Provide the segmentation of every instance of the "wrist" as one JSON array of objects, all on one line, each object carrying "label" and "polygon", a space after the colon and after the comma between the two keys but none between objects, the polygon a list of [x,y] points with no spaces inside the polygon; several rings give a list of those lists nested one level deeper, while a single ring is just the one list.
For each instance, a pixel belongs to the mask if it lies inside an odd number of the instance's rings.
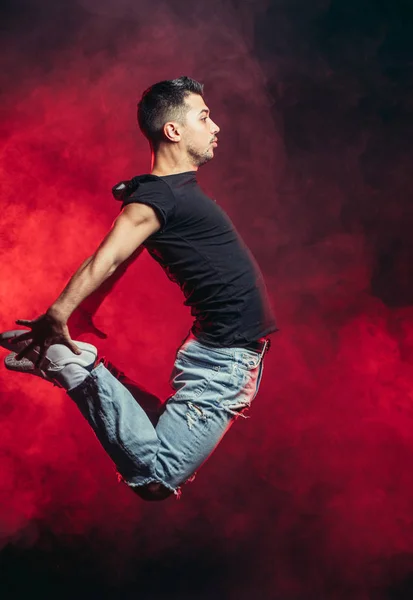
[{"label": "wrist", "polygon": [[45,314],[54,320],[65,324],[67,321],[70,315],[65,314],[64,310],[62,308],[55,304],[54,304],[49,307]]}]

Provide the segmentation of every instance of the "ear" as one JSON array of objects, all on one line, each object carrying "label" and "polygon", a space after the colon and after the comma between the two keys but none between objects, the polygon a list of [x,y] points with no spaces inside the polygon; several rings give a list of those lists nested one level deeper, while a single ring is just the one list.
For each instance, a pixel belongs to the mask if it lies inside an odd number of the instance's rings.
[{"label": "ear", "polygon": [[166,138],[168,140],[172,142],[179,142],[181,139],[181,126],[176,122],[167,122],[164,126],[163,131]]}]

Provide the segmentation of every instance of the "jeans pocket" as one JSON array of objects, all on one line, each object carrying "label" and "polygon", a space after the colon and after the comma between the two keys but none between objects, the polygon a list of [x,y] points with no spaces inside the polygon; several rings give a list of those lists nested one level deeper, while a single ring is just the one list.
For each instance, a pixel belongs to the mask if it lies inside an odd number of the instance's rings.
[{"label": "jeans pocket", "polygon": [[230,372],[230,368],[232,363],[233,357],[232,352],[222,352],[218,349],[207,347],[196,342],[193,342],[180,348],[177,353],[176,357],[176,361],[196,366],[202,369],[217,371],[225,371]]}]

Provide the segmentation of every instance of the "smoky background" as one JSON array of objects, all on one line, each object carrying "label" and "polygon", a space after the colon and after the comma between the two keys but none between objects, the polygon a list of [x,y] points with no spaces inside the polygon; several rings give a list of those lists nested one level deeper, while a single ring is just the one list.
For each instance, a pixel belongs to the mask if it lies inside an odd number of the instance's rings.
[{"label": "smoky background", "polygon": [[[29,589],[66,597],[132,598],[247,599],[308,600],[410,598],[412,589],[412,340],[412,69],[412,10],[409,2],[355,1],[162,2],[97,0],[77,2],[20,0],[1,3],[0,30],[0,328],[11,329],[16,318],[34,318],[47,308],[82,261],[92,253],[120,211],[110,192],[116,182],[150,170],[148,146],[136,126],[136,104],[143,90],[156,81],[185,74],[205,83],[205,99],[222,132],[214,160],[198,172],[201,186],[224,207],[261,266],[280,326],[266,359],[262,386],[248,421],[238,422],[178,502],[144,504],[117,482],[112,464],[67,396],[41,381],[0,371],[0,569],[4,597],[24,597]],[[169,394],[168,378],[176,349],[192,323],[178,291],[145,252],[127,271],[95,313],[95,322],[107,339],[86,331],[79,337],[97,345],[106,356],[164,400]]]}]

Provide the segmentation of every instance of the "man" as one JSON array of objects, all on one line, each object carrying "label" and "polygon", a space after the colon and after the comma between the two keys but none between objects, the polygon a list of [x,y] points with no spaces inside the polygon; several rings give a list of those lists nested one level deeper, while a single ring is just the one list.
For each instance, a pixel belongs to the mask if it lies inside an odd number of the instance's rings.
[{"label": "man", "polygon": [[[138,105],[138,122],[151,147],[152,159],[151,173],[114,186],[114,196],[123,201],[122,210],[96,252],[83,263],[58,298],[44,314],[32,321],[18,320],[17,324],[30,327],[31,332],[12,331],[1,334],[0,345],[14,351],[4,360],[8,369],[37,375],[66,389],[92,427],[102,445],[114,462],[123,480],[141,497],[147,500],[161,500],[174,493],[179,496],[182,484],[190,479],[215,448],[234,420],[248,408],[257,393],[261,378],[264,356],[270,342],[264,337],[276,330],[261,274],[252,256],[222,209],[202,192],[195,179],[198,168],[213,158],[220,129],[213,121],[203,98],[203,85],[187,77],[160,82],[145,91]],[[111,373],[97,358],[97,349],[90,344],[72,341],[66,323],[74,310],[143,246],[162,266],[170,279],[179,284],[195,319],[191,331],[178,350],[171,379],[174,394],[165,403],[155,424],[116,374]]]}]

